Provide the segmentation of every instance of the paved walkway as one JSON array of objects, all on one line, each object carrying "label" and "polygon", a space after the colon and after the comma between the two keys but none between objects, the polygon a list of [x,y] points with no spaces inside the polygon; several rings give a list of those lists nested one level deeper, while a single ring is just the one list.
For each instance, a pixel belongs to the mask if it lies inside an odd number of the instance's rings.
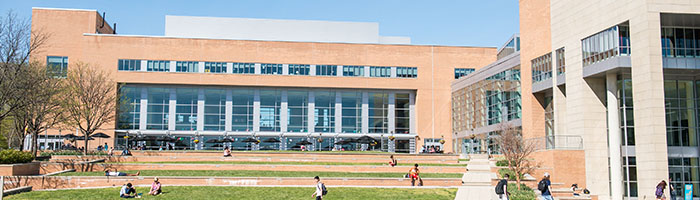
[{"label": "paved walkway", "polygon": [[459,187],[456,195],[455,200],[490,200],[488,199],[496,200],[497,196],[495,195],[494,188],[491,184],[491,179],[496,177],[496,174],[490,171],[490,163],[487,155],[469,155],[470,159],[467,163],[467,167],[468,171],[462,176],[463,185]]}]

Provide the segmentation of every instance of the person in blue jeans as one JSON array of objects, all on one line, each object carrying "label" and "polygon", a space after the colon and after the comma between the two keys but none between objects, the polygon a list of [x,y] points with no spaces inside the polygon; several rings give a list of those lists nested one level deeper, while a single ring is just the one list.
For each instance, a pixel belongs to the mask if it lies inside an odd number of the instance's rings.
[{"label": "person in blue jeans", "polygon": [[549,173],[545,172],[544,175],[543,179],[540,181],[544,182],[544,186],[545,186],[543,191],[540,192],[542,192],[542,196],[541,194],[543,200],[553,200],[553,198],[551,192],[551,184],[550,177]]}]

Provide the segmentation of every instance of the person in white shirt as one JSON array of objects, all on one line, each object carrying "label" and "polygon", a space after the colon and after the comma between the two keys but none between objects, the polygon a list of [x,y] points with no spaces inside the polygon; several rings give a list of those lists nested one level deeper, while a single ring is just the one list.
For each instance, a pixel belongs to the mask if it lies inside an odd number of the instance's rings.
[{"label": "person in white shirt", "polygon": [[323,198],[323,188],[325,187],[323,183],[321,181],[320,183],[320,178],[317,176],[315,176],[314,179],[316,183],[316,189],[314,193],[313,192],[312,197],[315,197],[316,200],[322,200]]},{"label": "person in white shirt", "polygon": [[108,169],[106,170],[105,171],[105,176],[138,176],[140,175],[140,171],[139,171],[135,174],[128,174],[123,172],[113,171],[112,171]]}]

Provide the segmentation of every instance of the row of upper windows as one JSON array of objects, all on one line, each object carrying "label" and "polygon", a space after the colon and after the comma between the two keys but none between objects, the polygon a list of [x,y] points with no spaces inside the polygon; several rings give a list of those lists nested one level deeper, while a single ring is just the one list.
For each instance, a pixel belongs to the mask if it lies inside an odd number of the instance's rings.
[{"label": "row of upper windows", "polygon": [[[342,75],[339,71],[338,65],[315,65],[315,76],[330,76],[381,77],[394,77],[391,72],[392,68],[396,68],[396,73],[395,77],[404,78],[417,78],[418,74],[418,67],[388,67],[370,66],[368,75],[365,71],[366,66],[342,66]],[[187,61],[172,61],[150,60],[146,61],[146,68],[142,69],[142,60],[120,59],[118,62],[118,70],[123,71],[142,71],[165,72],[170,72],[170,62],[175,62],[175,72],[199,72],[199,62]],[[228,72],[226,62],[204,62],[204,73],[223,73],[246,74],[255,74],[256,63],[231,63],[231,72]],[[299,64],[289,64],[287,67],[288,71],[286,75],[310,75],[311,71],[311,65]],[[269,74],[284,75],[282,64],[263,64],[260,64],[260,70],[259,74]]]}]

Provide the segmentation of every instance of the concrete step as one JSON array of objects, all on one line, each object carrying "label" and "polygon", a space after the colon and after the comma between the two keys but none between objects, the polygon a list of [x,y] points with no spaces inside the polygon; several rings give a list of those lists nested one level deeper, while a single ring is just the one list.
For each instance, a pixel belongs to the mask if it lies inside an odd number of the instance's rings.
[{"label": "concrete step", "polygon": [[470,154],[468,155],[470,159],[470,160],[477,159],[487,159],[488,161],[489,157],[487,154]]},{"label": "concrete step", "polygon": [[568,197],[554,197],[555,200],[590,200],[593,198],[586,196],[572,196]]},{"label": "concrete step", "polygon": [[[154,156],[142,156],[115,156],[107,158],[107,162],[157,162],[186,161],[247,161],[270,162],[336,162],[359,163],[388,163],[389,159],[388,156],[382,157],[370,157],[351,155],[317,156],[316,155],[308,156],[287,157],[283,155],[275,156],[267,156],[263,155],[253,156],[236,156],[230,157],[201,155],[165,156],[158,155]],[[458,159],[442,159],[422,158],[419,157],[415,158],[401,158],[397,159],[398,163],[430,163],[453,164],[458,164]],[[78,156],[52,156],[51,162],[56,162],[77,163],[85,160],[89,160],[105,157],[93,156],[88,156],[84,157]]]}]

